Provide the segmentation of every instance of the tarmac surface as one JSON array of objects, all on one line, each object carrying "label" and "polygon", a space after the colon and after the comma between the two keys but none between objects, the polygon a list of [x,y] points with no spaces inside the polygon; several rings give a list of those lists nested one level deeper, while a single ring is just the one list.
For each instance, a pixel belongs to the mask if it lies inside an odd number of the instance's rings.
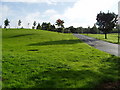
[{"label": "tarmac surface", "polygon": [[86,35],[76,34],[72,34],[75,36],[80,39],[84,42],[91,46],[96,48],[100,50],[108,53],[116,56],[120,56],[120,45],[111,43],[104,41],[96,39],[92,37],[84,36]]}]

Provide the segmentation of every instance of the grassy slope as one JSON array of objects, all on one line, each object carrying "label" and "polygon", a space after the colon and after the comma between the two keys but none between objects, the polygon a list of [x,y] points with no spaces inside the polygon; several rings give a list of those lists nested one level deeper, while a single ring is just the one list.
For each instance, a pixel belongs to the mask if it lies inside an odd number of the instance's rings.
[{"label": "grassy slope", "polygon": [[9,88],[13,87],[20,88],[20,87],[25,88],[46,88],[50,87],[57,88],[61,87],[68,88],[87,88],[94,87],[100,83],[107,81],[113,81],[117,79],[118,79],[118,75],[117,58],[118,57],[112,56],[106,53],[93,48],[82,42],[71,34],[65,34],[53,32],[38,30],[3,30],[3,59],[2,63],[3,77],[3,87],[7,87]]},{"label": "grassy slope", "polygon": [[[1,63],[2,59],[2,29],[0,27],[0,72],[3,70],[2,69],[2,61]],[[2,81],[0,79],[0,90],[2,87]],[[2,73],[1,72],[0,75],[0,77],[2,77]]]},{"label": "grassy slope", "polygon": [[105,35],[103,34],[82,34],[84,35],[96,38],[102,40],[107,41],[113,43],[118,43],[118,33],[109,33],[111,34],[107,34],[107,37],[109,38],[105,39]]}]

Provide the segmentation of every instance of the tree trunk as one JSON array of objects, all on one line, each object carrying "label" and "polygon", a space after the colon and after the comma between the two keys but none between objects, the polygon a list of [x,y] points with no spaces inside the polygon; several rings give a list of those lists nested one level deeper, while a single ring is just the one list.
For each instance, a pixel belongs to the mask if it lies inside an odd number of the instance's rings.
[{"label": "tree trunk", "polygon": [[107,33],[105,33],[105,39],[107,39]]}]

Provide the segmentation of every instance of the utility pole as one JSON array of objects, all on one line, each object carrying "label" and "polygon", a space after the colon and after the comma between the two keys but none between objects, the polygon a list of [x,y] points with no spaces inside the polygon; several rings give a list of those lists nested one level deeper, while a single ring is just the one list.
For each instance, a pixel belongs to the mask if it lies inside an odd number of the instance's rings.
[{"label": "utility pole", "polygon": [[120,42],[120,40],[119,42],[120,38],[120,25],[118,24],[117,24],[118,36],[118,45]]}]

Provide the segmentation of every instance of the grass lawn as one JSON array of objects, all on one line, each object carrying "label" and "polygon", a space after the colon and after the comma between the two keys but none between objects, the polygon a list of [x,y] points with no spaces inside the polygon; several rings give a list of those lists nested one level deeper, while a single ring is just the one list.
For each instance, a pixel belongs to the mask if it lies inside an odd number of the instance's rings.
[{"label": "grass lawn", "polygon": [[120,58],[98,50],[84,43],[77,38],[75,37],[71,34],[66,34],[47,31],[39,30],[4,30],[3,28],[2,32],[3,36],[2,37],[3,43],[2,41],[3,48],[2,46],[3,51],[2,64],[2,84],[3,88],[93,88],[100,84],[104,82],[112,82],[117,80],[120,79],[118,75],[118,70],[120,61],[118,61]]},{"label": "grass lawn", "polygon": [[[102,40],[107,41],[113,43],[117,43],[118,45],[118,33],[110,33],[106,35],[108,36],[107,37],[109,38],[105,39],[105,35],[103,34],[82,34],[84,35],[96,38]],[[119,42],[119,44],[120,44],[120,43]]]}]

